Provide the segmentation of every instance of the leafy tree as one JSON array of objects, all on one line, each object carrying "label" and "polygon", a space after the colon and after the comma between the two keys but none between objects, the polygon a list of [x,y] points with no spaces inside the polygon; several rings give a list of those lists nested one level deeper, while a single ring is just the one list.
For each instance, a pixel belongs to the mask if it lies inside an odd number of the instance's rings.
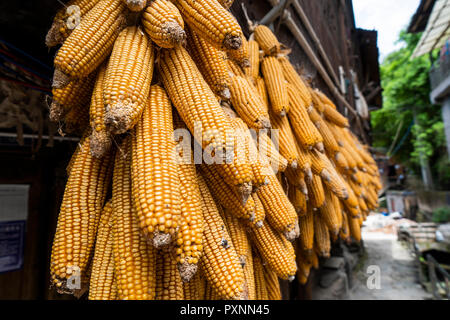
[{"label": "leafy tree", "polygon": [[[444,131],[440,107],[431,105],[429,97],[431,91],[429,77],[429,71],[432,65],[429,54],[413,59],[411,56],[422,34],[409,34],[402,30],[399,36],[398,42],[404,44],[402,48],[392,53],[385,58],[381,66],[381,75],[383,91],[383,109],[371,113],[373,133],[374,146],[388,150],[393,142],[400,125],[399,137],[396,142],[395,154],[390,154],[394,159],[418,174],[420,173],[419,156],[421,151],[428,158],[436,185],[442,188],[450,188],[450,166],[446,152]],[[415,111],[417,123],[413,123]],[[407,136],[408,130],[412,128],[411,133]],[[406,134],[406,139],[401,140]]]}]

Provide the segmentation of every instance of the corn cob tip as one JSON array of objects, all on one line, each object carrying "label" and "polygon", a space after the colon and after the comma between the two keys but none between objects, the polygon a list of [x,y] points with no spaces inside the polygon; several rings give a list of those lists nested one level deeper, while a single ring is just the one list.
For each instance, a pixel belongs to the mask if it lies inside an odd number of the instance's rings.
[{"label": "corn cob tip", "polygon": [[95,130],[93,130],[90,140],[90,149],[91,155],[95,158],[101,158],[108,152],[111,147],[112,143],[112,141],[109,135],[104,132],[99,132]]},{"label": "corn cob tip", "polygon": [[251,182],[246,182],[238,186],[238,191],[241,196],[241,202],[245,207],[245,205],[247,202],[247,201],[251,195],[253,190]]},{"label": "corn cob tip", "polygon": [[269,118],[265,117],[261,117],[257,122],[258,122],[258,127],[261,127],[262,130],[266,129],[268,130],[272,128],[271,122],[270,122]]},{"label": "corn cob tip", "polygon": [[297,169],[298,168],[298,164],[297,160],[293,160],[291,163],[291,167],[294,169]]},{"label": "corn cob tip", "polygon": [[61,104],[55,101],[52,101],[49,112],[49,117],[50,121],[54,122],[58,122],[62,120],[64,113],[64,109]]},{"label": "corn cob tip", "polygon": [[68,85],[70,81],[70,78],[64,73],[60,70],[56,68],[53,76],[52,87],[57,89],[61,89]]},{"label": "corn cob tip", "polygon": [[[231,93],[229,88],[227,87],[224,88],[218,92],[218,93],[220,97],[221,98],[225,100],[230,100],[231,98]],[[222,105],[226,106],[227,102],[228,101],[222,101],[221,104],[224,104]]]},{"label": "corn cob tip", "polygon": [[240,255],[239,258],[240,266],[241,264],[242,268],[244,268],[246,264],[246,256],[244,255]]},{"label": "corn cob tip", "polygon": [[294,277],[296,276],[292,275],[288,277],[288,281],[291,282],[296,278]]},{"label": "corn cob tip", "polygon": [[243,60],[238,63],[241,68],[249,68],[251,65],[250,60],[248,58],[244,58]]},{"label": "corn cob tip", "polygon": [[285,117],[286,115],[287,114],[285,109],[283,109],[279,114],[280,117]]},{"label": "corn cob tip", "polygon": [[238,50],[242,45],[242,40],[240,36],[240,35],[227,34],[224,40],[224,47],[227,49],[234,50]]},{"label": "corn cob tip", "polygon": [[133,104],[126,103],[126,102],[119,101],[113,105],[106,105],[105,124],[110,126],[111,131],[115,134],[121,134],[127,131],[128,128],[130,128],[132,120],[129,115],[133,113],[134,109],[135,109]]},{"label": "corn cob tip", "polygon": [[259,220],[261,221],[257,221],[255,224],[255,227],[258,228],[259,228],[263,227],[264,223],[263,220]]},{"label": "corn cob tip", "polygon": [[300,230],[298,222],[293,226],[291,225],[288,226],[288,231],[285,231],[284,234],[285,238],[289,241],[291,242],[293,241],[300,236]]},{"label": "corn cob tip", "polygon": [[313,175],[312,171],[310,167],[308,167],[304,169],[305,181],[309,183],[312,181]]},{"label": "corn cob tip", "polygon": [[126,3],[129,10],[134,12],[138,12],[142,11],[145,7],[147,3],[147,0],[125,0]]},{"label": "corn cob tip", "polygon": [[46,46],[49,48],[56,46],[64,41],[64,37],[61,34],[59,30],[60,30],[62,26],[62,22],[60,21],[55,21],[50,28],[46,36],[45,41]]},{"label": "corn cob tip", "polygon": [[327,169],[323,169],[320,174],[320,177],[326,181],[329,182],[331,181],[331,176]]},{"label": "corn cob tip", "polygon": [[317,150],[322,153],[324,153],[324,144],[321,142],[319,142],[313,147]]},{"label": "corn cob tip", "polygon": [[180,264],[178,265],[178,269],[182,280],[183,282],[187,282],[191,281],[191,280],[196,273],[198,269],[198,265],[196,264],[191,264],[186,262],[182,264]]},{"label": "corn cob tip", "polygon": [[162,233],[158,231],[154,231],[153,233],[153,237],[151,240],[151,244],[157,249],[161,249],[167,246],[171,243],[172,238],[170,234],[166,233]]},{"label": "corn cob tip", "polygon": [[186,32],[178,22],[174,20],[169,20],[171,21],[166,22],[161,26],[162,30],[163,33],[167,35],[171,42],[176,44],[180,44],[184,45],[186,41]]}]

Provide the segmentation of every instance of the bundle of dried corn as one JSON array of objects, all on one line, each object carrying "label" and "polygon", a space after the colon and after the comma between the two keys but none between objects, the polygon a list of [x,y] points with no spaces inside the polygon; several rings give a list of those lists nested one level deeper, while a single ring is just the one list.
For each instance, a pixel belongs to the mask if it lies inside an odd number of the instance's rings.
[{"label": "bundle of dried corn", "polygon": [[[47,38],[48,45],[62,44],[55,59],[54,94],[51,117],[66,124],[65,128],[84,133],[68,167],[69,176],[60,213],[52,251],[51,268],[52,283],[59,292],[78,293],[89,287],[89,299],[282,299],[277,278],[306,282],[311,266],[317,266],[318,256],[329,257],[331,244],[338,238],[359,240],[361,222],[377,204],[377,193],[381,187],[377,167],[368,150],[349,129],[347,119],[340,114],[331,100],[305,82],[280,49],[280,43],[269,28],[260,25],[255,29],[254,40],[247,40],[236,20],[227,9],[233,1],[154,0],[149,1],[107,0],[89,1],[74,0],[70,2],[83,17],[75,30],[62,26],[69,12],[59,12]],[[75,276],[80,278],[81,288],[71,286]],[[133,12],[141,12],[138,19],[127,19]]]}]

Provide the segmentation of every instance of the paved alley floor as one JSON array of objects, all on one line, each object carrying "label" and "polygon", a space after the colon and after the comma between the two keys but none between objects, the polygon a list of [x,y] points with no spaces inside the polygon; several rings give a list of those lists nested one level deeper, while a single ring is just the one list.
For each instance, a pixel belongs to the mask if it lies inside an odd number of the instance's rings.
[{"label": "paved alley floor", "polygon": [[377,232],[363,232],[363,237],[366,254],[363,267],[354,275],[354,285],[350,292],[350,299],[355,300],[418,300],[431,299],[431,295],[424,290],[418,282],[418,275],[413,258],[407,248],[398,242],[395,234],[388,234]]}]

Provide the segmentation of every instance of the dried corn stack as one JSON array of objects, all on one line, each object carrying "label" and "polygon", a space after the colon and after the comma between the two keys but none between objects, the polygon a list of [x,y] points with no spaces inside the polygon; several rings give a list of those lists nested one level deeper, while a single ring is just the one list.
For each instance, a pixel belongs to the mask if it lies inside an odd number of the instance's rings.
[{"label": "dried corn stack", "polygon": [[[379,191],[382,187],[377,166],[367,147],[350,131],[348,119],[339,113],[335,104],[300,75],[271,30],[265,26],[257,26],[248,41],[229,9],[233,0],[101,0],[97,1],[71,0],[72,9],[58,12],[47,38],[48,45],[64,42],[56,55],[51,118],[62,122],[61,130],[84,134],[67,167],[69,175],[52,250],[51,281],[58,291],[80,295],[89,287],[89,299],[165,300],[281,299],[279,278],[292,281],[296,275],[300,284],[307,284],[311,269],[319,267],[319,257],[329,257],[332,246],[339,237],[346,242],[360,241],[362,223],[377,204]],[[77,22],[70,12],[80,14],[81,22],[73,31],[65,22]],[[81,276],[81,290],[74,290],[70,285],[73,276]],[[112,199],[105,204],[106,198],[112,183]],[[110,147],[117,144],[117,152]]]},{"label": "dried corn stack", "polygon": [[[153,41],[160,47],[165,48],[172,48],[177,45],[184,43],[186,39],[186,33],[184,30],[184,21],[177,7],[171,2],[167,0],[152,0],[143,13],[141,20],[145,31]],[[141,2],[147,2],[145,0]]]}]

